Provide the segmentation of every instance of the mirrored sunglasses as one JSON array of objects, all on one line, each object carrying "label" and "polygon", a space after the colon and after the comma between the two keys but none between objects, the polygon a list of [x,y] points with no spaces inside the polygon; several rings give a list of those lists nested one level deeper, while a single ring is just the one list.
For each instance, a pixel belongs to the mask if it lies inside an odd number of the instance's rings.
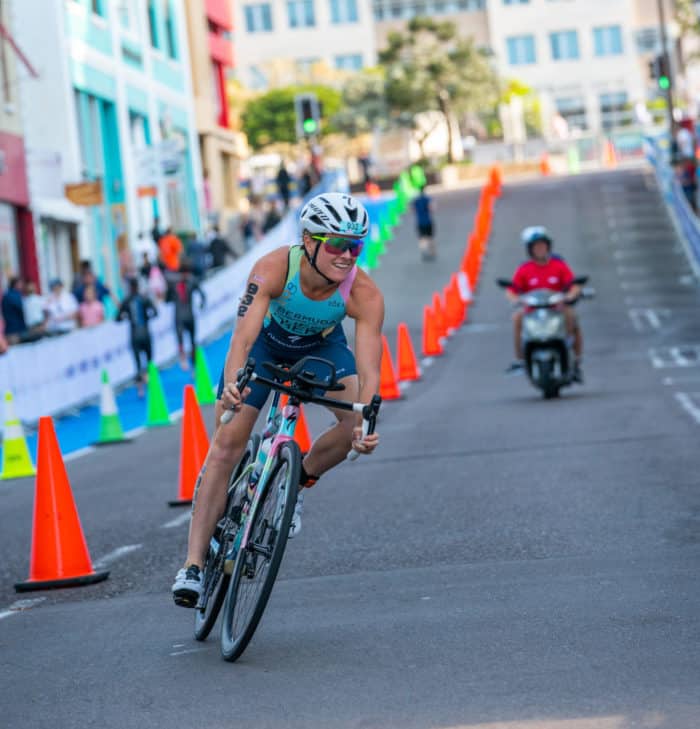
[{"label": "mirrored sunglasses", "polygon": [[326,252],[332,255],[341,255],[348,250],[353,258],[357,258],[360,254],[364,245],[364,240],[353,239],[340,237],[322,236],[311,236],[316,240],[321,241]]}]

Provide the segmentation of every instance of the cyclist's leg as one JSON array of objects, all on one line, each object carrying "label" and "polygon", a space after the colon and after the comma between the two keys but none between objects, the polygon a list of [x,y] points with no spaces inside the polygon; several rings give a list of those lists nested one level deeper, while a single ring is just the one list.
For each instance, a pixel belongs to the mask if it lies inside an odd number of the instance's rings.
[{"label": "cyclist's leg", "polygon": [[[311,449],[304,459],[303,468],[308,475],[318,477],[342,461],[346,457],[352,442],[352,433],[357,417],[354,412],[333,409],[337,422],[313,441]],[[337,379],[346,386],[344,390],[331,393],[335,399],[351,402],[357,401],[359,394],[359,384],[354,356],[348,346],[341,326],[339,325],[311,354],[331,361],[335,364]],[[323,375],[323,370],[319,369],[318,375]]]},{"label": "cyclist's leg", "polygon": [[[345,459],[351,447],[353,430],[357,417],[354,412],[329,408],[336,418],[337,422],[315,439],[302,464],[305,472],[313,478],[319,477]],[[357,375],[353,374],[338,381],[345,385],[345,390],[333,393],[334,399],[355,402],[359,395],[359,381]]]},{"label": "cyclist's leg", "polygon": [[[202,567],[210,539],[226,505],[226,490],[231,472],[243,453],[259,413],[269,394],[269,388],[254,382],[250,384],[251,391],[241,409],[228,424],[220,424],[223,407],[220,398],[224,386],[223,373],[220,379],[215,410],[215,421],[217,425],[204,466],[201,473],[194,501],[189,537],[186,565],[195,564]],[[272,359],[259,339],[251,349],[251,355],[259,362]]]}]

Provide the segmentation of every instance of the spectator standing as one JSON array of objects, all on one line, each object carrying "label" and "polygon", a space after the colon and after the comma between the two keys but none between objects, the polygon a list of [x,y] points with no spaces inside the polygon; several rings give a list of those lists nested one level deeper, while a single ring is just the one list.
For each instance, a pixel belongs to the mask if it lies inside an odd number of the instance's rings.
[{"label": "spectator standing", "polygon": [[158,244],[159,248],[159,256],[164,268],[170,271],[178,271],[180,266],[180,260],[182,256],[184,248],[181,240],[173,231],[172,227],[169,227],[160,239]]},{"label": "spectator standing", "polygon": [[5,354],[9,348],[9,345],[4,335],[4,321],[1,315],[0,317],[0,355]]},{"label": "spectator standing", "polygon": [[190,342],[190,357],[194,367],[196,344],[196,323],[193,304],[194,292],[199,296],[200,310],[206,306],[206,297],[199,284],[199,280],[192,270],[191,262],[185,258],[182,263],[180,271],[174,274],[168,273],[169,293],[167,299],[174,303],[175,312],[175,325],[181,368],[187,370],[188,364],[184,344],[184,333],[187,332]]},{"label": "spectator standing", "polygon": [[78,319],[79,304],[76,298],[72,293],[65,290],[63,283],[60,279],[54,279],[49,283],[50,291],[46,301],[46,309],[48,317],[46,328],[48,334],[55,335],[69,333],[77,327]]},{"label": "spectator standing", "polygon": [[276,177],[277,188],[284,207],[284,212],[288,211],[290,199],[290,185],[291,179],[286,167],[284,160],[283,159]]},{"label": "spectator standing", "polygon": [[79,316],[81,327],[90,327],[95,326],[103,322],[105,317],[104,305],[98,300],[96,290],[94,285],[90,285],[85,288],[83,301],[79,307]]},{"label": "spectator standing", "polygon": [[154,219],[153,226],[150,232],[153,242],[157,247],[161,238],[163,234],[160,228],[160,220],[158,216],[155,216]]},{"label": "spectator standing", "polygon": [[25,294],[23,302],[25,322],[31,337],[36,339],[43,335],[45,329],[46,315],[44,298],[37,293],[36,285],[32,280],[25,283]]},{"label": "spectator standing", "polygon": [[[152,359],[152,341],[149,326],[149,320],[157,315],[157,311],[151,299],[139,292],[139,283],[137,279],[130,279],[129,284],[129,293],[121,304],[117,316],[117,320],[128,320],[130,324],[130,342],[136,366],[136,376],[137,390],[140,397],[144,396],[144,371]],[[146,365],[144,367],[141,355],[145,356]]]},{"label": "spectator standing", "polygon": [[80,264],[80,269],[79,274],[73,286],[72,292],[79,304],[83,301],[85,288],[91,285],[95,287],[97,298],[104,304],[105,300],[112,297],[111,290],[97,277],[92,268],[90,260],[83,260]]},{"label": "spectator standing", "polygon": [[681,121],[675,136],[676,148],[676,170],[679,181],[688,202],[694,212],[698,212],[697,197],[697,171],[696,142],[693,123],[692,119],[685,119]]},{"label": "spectator standing", "polygon": [[427,195],[424,184],[420,189],[419,195],[413,200],[412,204],[415,214],[417,231],[419,239],[419,248],[421,255],[423,261],[433,261],[436,257],[436,247],[434,237],[433,207],[432,199]]},{"label": "spectator standing", "polygon": [[244,243],[244,250],[247,252],[252,249],[255,244],[257,236],[256,233],[256,225],[253,217],[250,212],[242,213],[240,224],[241,235]]},{"label": "spectator standing", "polygon": [[23,303],[23,280],[18,276],[14,276],[9,279],[8,286],[2,298],[1,307],[2,313],[5,323],[5,336],[9,344],[13,344],[22,341],[27,333],[27,327],[25,319]]},{"label": "spectator standing", "polygon": [[212,268],[219,268],[226,265],[226,258],[229,254],[234,260],[237,256],[235,252],[231,247],[229,243],[220,233],[218,226],[214,225],[211,230],[212,235],[210,239],[209,248],[212,264]]},{"label": "spectator standing", "polygon": [[267,209],[263,219],[262,228],[262,233],[265,234],[271,230],[280,222],[281,218],[275,201],[270,201],[267,205]]}]

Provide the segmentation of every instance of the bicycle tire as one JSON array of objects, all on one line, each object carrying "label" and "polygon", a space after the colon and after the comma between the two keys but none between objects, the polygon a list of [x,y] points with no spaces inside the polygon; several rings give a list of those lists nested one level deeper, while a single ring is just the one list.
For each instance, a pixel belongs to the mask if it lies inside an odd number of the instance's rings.
[{"label": "bicycle tire", "polygon": [[[222,552],[221,548],[215,552],[210,545],[203,571],[203,582],[206,590],[210,592],[204,609],[195,609],[195,620],[194,635],[196,640],[205,641],[215,624],[222,606],[230,580],[230,575],[224,572],[224,559],[226,554]],[[257,455],[260,439],[259,434],[254,434],[248,441],[246,448],[238,463],[234,469],[229,480],[227,502],[224,519],[220,520],[226,523],[232,518],[232,511],[236,504],[233,498],[233,487],[245,468]],[[227,538],[223,544],[224,548],[231,542]]]},{"label": "bicycle tire", "polygon": [[[250,548],[238,550],[227,593],[222,617],[221,634],[221,654],[226,661],[235,661],[242,654],[254,634],[269,599],[285,549],[298,493],[301,462],[301,451],[295,442],[290,441],[282,445],[276,458],[264,496],[259,503],[255,513],[250,516],[252,520],[249,545],[260,545],[264,548],[273,539],[269,557],[265,558],[260,554],[253,556]],[[251,584],[253,588],[245,599],[243,589]],[[264,567],[259,581],[254,580],[259,574],[258,567]],[[269,530],[269,517],[277,525]],[[245,571],[251,569],[251,563],[254,571],[252,576]]]}]

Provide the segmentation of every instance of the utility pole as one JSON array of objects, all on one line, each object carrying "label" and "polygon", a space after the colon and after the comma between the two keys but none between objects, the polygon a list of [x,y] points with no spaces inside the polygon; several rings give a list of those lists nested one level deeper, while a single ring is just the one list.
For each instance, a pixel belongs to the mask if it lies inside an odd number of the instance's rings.
[{"label": "utility pole", "polygon": [[664,60],[663,66],[668,74],[668,85],[665,91],[667,106],[669,133],[670,149],[673,150],[674,128],[675,124],[673,114],[673,105],[674,77],[668,46],[664,5],[664,0],[657,0],[660,38],[661,42],[661,54]]}]

